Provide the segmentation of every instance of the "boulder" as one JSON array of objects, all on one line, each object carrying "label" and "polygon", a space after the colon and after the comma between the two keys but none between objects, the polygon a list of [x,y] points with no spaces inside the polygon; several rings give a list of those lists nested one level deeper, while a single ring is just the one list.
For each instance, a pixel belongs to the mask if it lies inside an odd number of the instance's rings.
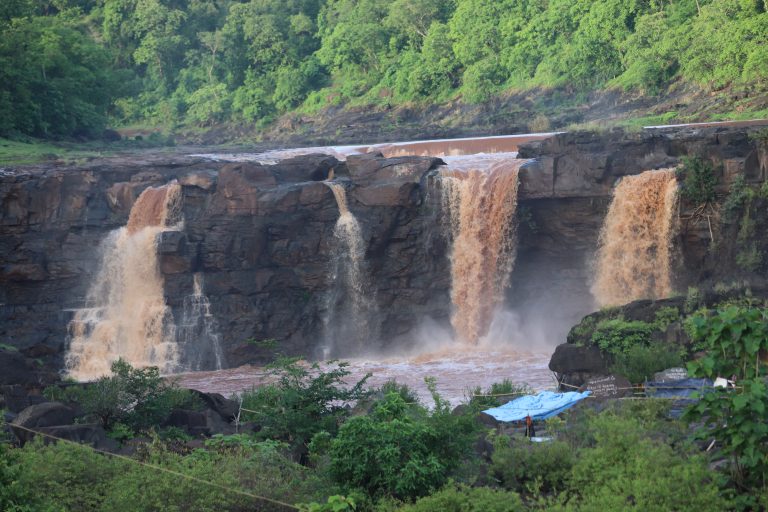
[{"label": "boulder", "polygon": [[570,344],[560,344],[556,349],[549,362],[549,369],[559,374],[586,373],[603,374],[607,373],[607,365],[605,360],[599,349],[594,346],[586,347]]},{"label": "boulder", "polygon": [[225,421],[230,422],[236,418],[239,410],[239,405],[235,400],[231,400],[218,393],[207,393],[195,390],[190,390],[193,392],[203,401],[208,408],[217,412]]},{"label": "boulder", "polygon": [[[73,441],[82,444],[88,444],[100,450],[114,452],[118,450],[120,446],[118,442],[113,439],[109,438],[103,428],[97,424],[78,424],[74,425],[67,425],[44,427],[37,429],[40,433],[52,437],[45,437],[45,444],[59,440]],[[30,439],[35,436],[32,433]]]},{"label": "boulder", "polygon": [[74,410],[62,403],[56,402],[48,402],[39,404],[32,405],[24,409],[15,419],[11,424],[11,428],[18,439],[23,443],[29,440],[34,434],[27,429],[38,430],[43,427],[70,425],[74,423],[75,415]]}]

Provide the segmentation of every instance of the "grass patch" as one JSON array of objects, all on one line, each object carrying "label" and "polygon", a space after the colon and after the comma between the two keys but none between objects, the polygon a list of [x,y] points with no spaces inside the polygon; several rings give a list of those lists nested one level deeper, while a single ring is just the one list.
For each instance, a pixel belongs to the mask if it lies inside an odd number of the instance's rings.
[{"label": "grass patch", "polygon": [[105,152],[91,149],[68,147],[63,145],[32,139],[28,142],[0,138],[0,166],[11,165],[24,165],[63,159],[68,160],[76,160],[103,156]]}]

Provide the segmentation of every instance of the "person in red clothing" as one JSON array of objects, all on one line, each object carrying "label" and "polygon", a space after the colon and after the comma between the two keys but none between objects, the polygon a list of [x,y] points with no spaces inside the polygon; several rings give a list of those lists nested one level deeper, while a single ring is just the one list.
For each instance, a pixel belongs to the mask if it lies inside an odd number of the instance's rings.
[{"label": "person in red clothing", "polygon": [[529,415],[525,417],[526,427],[526,437],[530,438],[535,437],[535,430],[533,421],[530,415]]}]

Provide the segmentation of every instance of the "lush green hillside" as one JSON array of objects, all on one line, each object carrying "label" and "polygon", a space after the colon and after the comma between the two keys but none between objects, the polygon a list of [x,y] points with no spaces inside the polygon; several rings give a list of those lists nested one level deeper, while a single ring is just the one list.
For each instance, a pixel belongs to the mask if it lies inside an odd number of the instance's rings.
[{"label": "lush green hillside", "polygon": [[768,0],[629,0],[260,0],[5,0],[0,7],[0,136],[22,134],[47,137],[94,136],[107,125],[150,124],[174,128],[182,125],[204,127],[219,123],[265,124],[289,110],[310,112],[339,103],[393,105],[412,102],[435,103],[461,97],[463,102],[481,102],[506,91],[558,86],[569,93],[616,87],[652,95],[664,93],[672,84],[689,83],[709,90],[737,84],[765,91],[768,72]]}]

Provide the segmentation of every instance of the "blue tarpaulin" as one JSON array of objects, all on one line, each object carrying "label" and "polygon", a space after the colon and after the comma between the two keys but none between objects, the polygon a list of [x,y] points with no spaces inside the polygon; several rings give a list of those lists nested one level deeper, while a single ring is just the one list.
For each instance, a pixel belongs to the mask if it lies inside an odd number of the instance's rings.
[{"label": "blue tarpaulin", "polygon": [[698,401],[692,397],[693,393],[703,394],[712,390],[713,382],[708,379],[695,379],[691,378],[676,381],[658,382],[645,382],[645,392],[648,397],[670,399],[671,403],[669,415],[674,418],[679,418],[682,414],[685,408]]},{"label": "blue tarpaulin", "polygon": [[522,421],[529,415],[534,420],[543,420],[554,416],[566,410],[574,405],[579,401],[590,395],[591,391],[556,393],[544,390],[536,395],[529,395],[521,397],[499,407],[482,411],[498,420],[503,422]]}]

